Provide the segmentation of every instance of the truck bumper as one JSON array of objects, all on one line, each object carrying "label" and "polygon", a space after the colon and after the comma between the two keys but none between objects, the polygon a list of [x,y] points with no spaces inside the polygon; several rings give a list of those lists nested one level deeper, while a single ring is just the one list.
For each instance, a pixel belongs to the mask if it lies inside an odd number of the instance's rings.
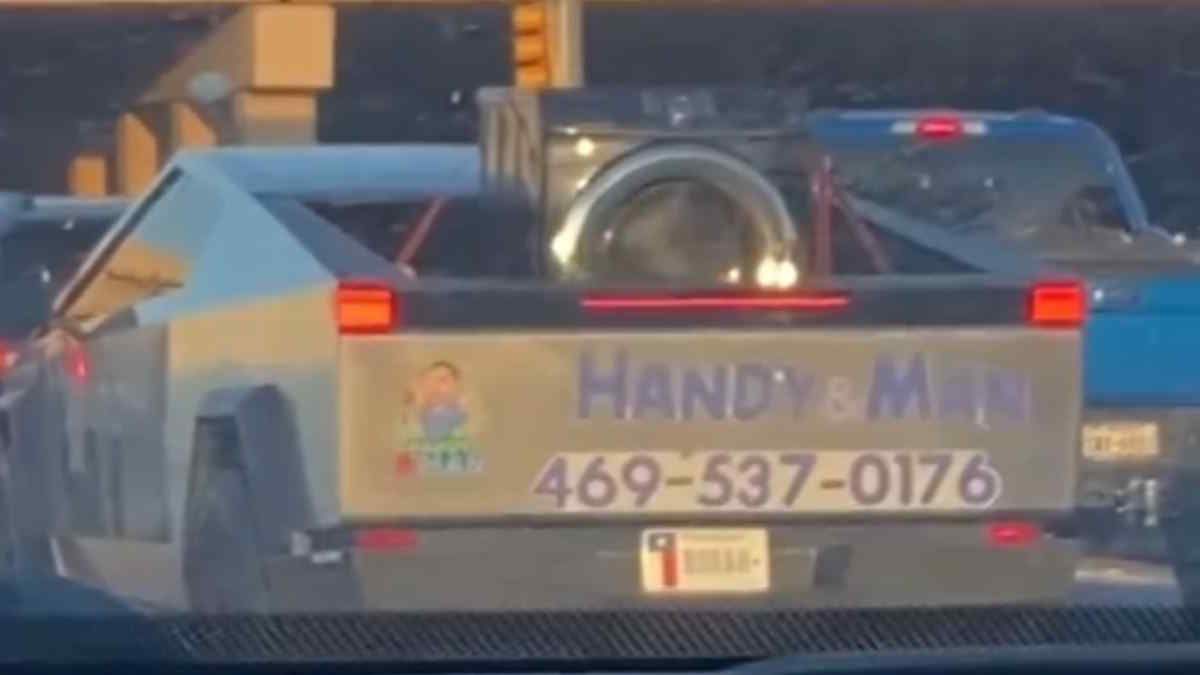
[{"label": "truck bumper", "polygon": [[1156,457],[1121,459],[1101,461],[1088,458],[1085,451],[1080,464],[1079,515],[1080,533],[1090,552],[1158,560],[1168,557],[1161,528],[1172,510],[1170,493],[1178,468],[1186,463],[1189,455],[1196,455],[1195,460],[1200,460],[1200,409],[1120,406],[1093,406],[1085,412],[1084,425],[1117,422],[1154,423],[1158,429],[1159,449]]},{"label": "truck bumper", "polygon": [[401,550],[327,550],[276,558],[268,563],[268,578],[276,611],[456,611],[704,608],[750,610],[825,607],[899,607],[1021,603],[1057,603],[1065,600],[1073,582],[1078,552],[1074,542],[1043,535],[1021,546],[999,547],[989,541],[987,528],[980,524],[894,524],[885,525],[769,526],[770,585],[765,591],[687,596],[659,595],[643,591],[640,526],[505,528],[481,527],[416,531]]}]

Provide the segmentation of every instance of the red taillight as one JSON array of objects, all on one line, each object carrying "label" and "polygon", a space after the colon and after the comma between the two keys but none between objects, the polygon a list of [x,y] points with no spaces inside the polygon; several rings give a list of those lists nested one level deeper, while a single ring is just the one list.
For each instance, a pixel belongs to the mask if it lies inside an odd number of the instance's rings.
[{"label": "red taillight", "polygon": [[935,140],[955,139],[964,136],[965,128],[962,118],[944,115],[927,117],[917,120],[915,131],[916,135],[924,139]]},{"label": "red taillight", "polygon": [[63,366],[69,378],[78,384],[86,384],[90,379],[92,368],[90,357],[84,344],[74,339],[67,339],[63,354]]},{"label": "red taillight", "polygon": [[14,346],[6,342],[0,341],[0,377],[6,375],[8,370],[14,366],[17,360],[18,352]]},{"label": "red taillight", "polygon": [[356,549],[379,551],[399,551],[415,549],[419,543],[418,533],[414,530],[394,528],[373,528],[356,531],[354,535],[354,545]]},{"label": "red taillight", "polygon": [[338,329],[340,334],[375,334],[392,332],[396,323],[398,299],[394,290],[383,284],[364,282],[340,282],[336,291],[335,310]]},{"label": "red taillight", "polygon": [[1024,521],[1005,521],[992,523],[987,526],[987,540],[990,545],[996,547],[1023,547],[1034,543],[1042,537],[1042,529],[1035,523]]},{"label": "red taillight", "polygon": [[1028,305],[1028,320],[1030,324],[1038,326],[1071,328],[1081,326],[1085,321],[1087,309],[1086,292],[1082,283],[1071,281],[1063,282],[1042,282],[1034,285],[1030,291]]},{"label": "red taillight", "polygon": [[601,312],[690,312],[754,310],[765,311],[791,311],[795,312],[839,310],[851,304],[848,295],[841,293],[815,293],[806,295],[754,296],[695,295],[683,296],[632,295],[589,295],[581,300],[581,305],[585,310]]}]

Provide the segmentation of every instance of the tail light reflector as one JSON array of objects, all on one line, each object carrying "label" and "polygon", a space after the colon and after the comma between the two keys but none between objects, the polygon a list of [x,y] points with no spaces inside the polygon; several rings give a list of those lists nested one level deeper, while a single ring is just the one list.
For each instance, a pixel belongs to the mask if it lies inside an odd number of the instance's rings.
[{"label": "tail light reflector", "polygon": [[398,310],[398,299],[395,291],[386,285],[368,282],[340,282],[336,290],[335,310],[338,329],[340,334],[377,334],[391,332],[395,327]]},{"label": "tail light reflector", "polygon": [[402,551],[415,549],[419,544],[419,537],[416,530],[396,528],[372,528],[359,530],[354,533],[354,545],[356,549],[374,551]]},{"label": "tail light reflector", "polygon": [[1041,538],[1043,533],[1041,528],[1035,523],[1024,521],[1005,521],[992,523],[987,526],[987,536],[988,542],[992,547],[1006,548],[1023,547],[1033,544]]},{"label": "tail light reflector", "polygon": [[843,293],[815,293],[800,295],[768,295],[746,296],[710,295],[665,296],[653,295],[588,295],[581,300],[581,306],[586,310],[597,312],[711,312],[752,310],[761,311],[817,312],[838,310],[850,306],[850,297]]},{"label": "tail light reflector", "polygon": [[1086,293],[1082,283],[1071,281],[1063,282],[1042,282],[1034,285],[1029,294],[1028,313],[1029,323],[1036,326],[1074,328],[1082,325],[1086,317]]}]

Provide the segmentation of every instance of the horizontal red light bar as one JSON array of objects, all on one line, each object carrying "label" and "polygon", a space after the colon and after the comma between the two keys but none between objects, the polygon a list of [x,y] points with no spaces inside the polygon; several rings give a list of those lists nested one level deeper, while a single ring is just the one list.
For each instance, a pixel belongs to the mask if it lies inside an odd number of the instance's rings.
[{"label": "horizontal red light bar", "polygon": [[1082,283],[1074,281],[1055,281],[1036,283],[1030,291],[1028,306],[1028,321],[1034,326],[1072,328],[1081,326],[1085,321],[1087,309],[1086,292]]},{"label": "horizontal red light bar", "polygon": [[596,295],[583,298],[580,305],[585,309],[596,311],[729,311],[752,310],[779,311],[814,311],[842,309],[850,305],[850,298],[844,294],[796,295],[783,296],[646,296]]},{"label": "horizontal red light bar", "polygon": [[932,116],[918,120],[916,126],[916,132],[919,137],[930,139],[948,139],[957,138],[963,135],[965,131],[963,121],[959,118],[951,116]]}]

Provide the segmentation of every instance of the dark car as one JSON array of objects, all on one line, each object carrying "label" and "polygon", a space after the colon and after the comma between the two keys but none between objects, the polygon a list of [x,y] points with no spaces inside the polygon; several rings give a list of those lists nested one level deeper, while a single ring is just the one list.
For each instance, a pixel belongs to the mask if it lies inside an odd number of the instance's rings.
[{"label": "dark car", "polygon": [[42,319],[41,306],[70,278],[90,249],[124,210],[128,200],[120,198],[95,199],[64,196],[35,196],[17,193],[0,193],[0,299],[0,340],[7,342],[20,339]]},{"label": "dark car", "polygon": [[[10,471],[11,422],[7,410],[6,378],[19,359],[23,343],[47,317],[53,296],[78,268],[92,247],[124,211],[127,201],[119,198],[93,199],[63,196],[35,196],[16,193],[0,193],[0,452],[0,473]],[[8,494],[0,494],[0,557],[8,558],[14,549]]]}]

